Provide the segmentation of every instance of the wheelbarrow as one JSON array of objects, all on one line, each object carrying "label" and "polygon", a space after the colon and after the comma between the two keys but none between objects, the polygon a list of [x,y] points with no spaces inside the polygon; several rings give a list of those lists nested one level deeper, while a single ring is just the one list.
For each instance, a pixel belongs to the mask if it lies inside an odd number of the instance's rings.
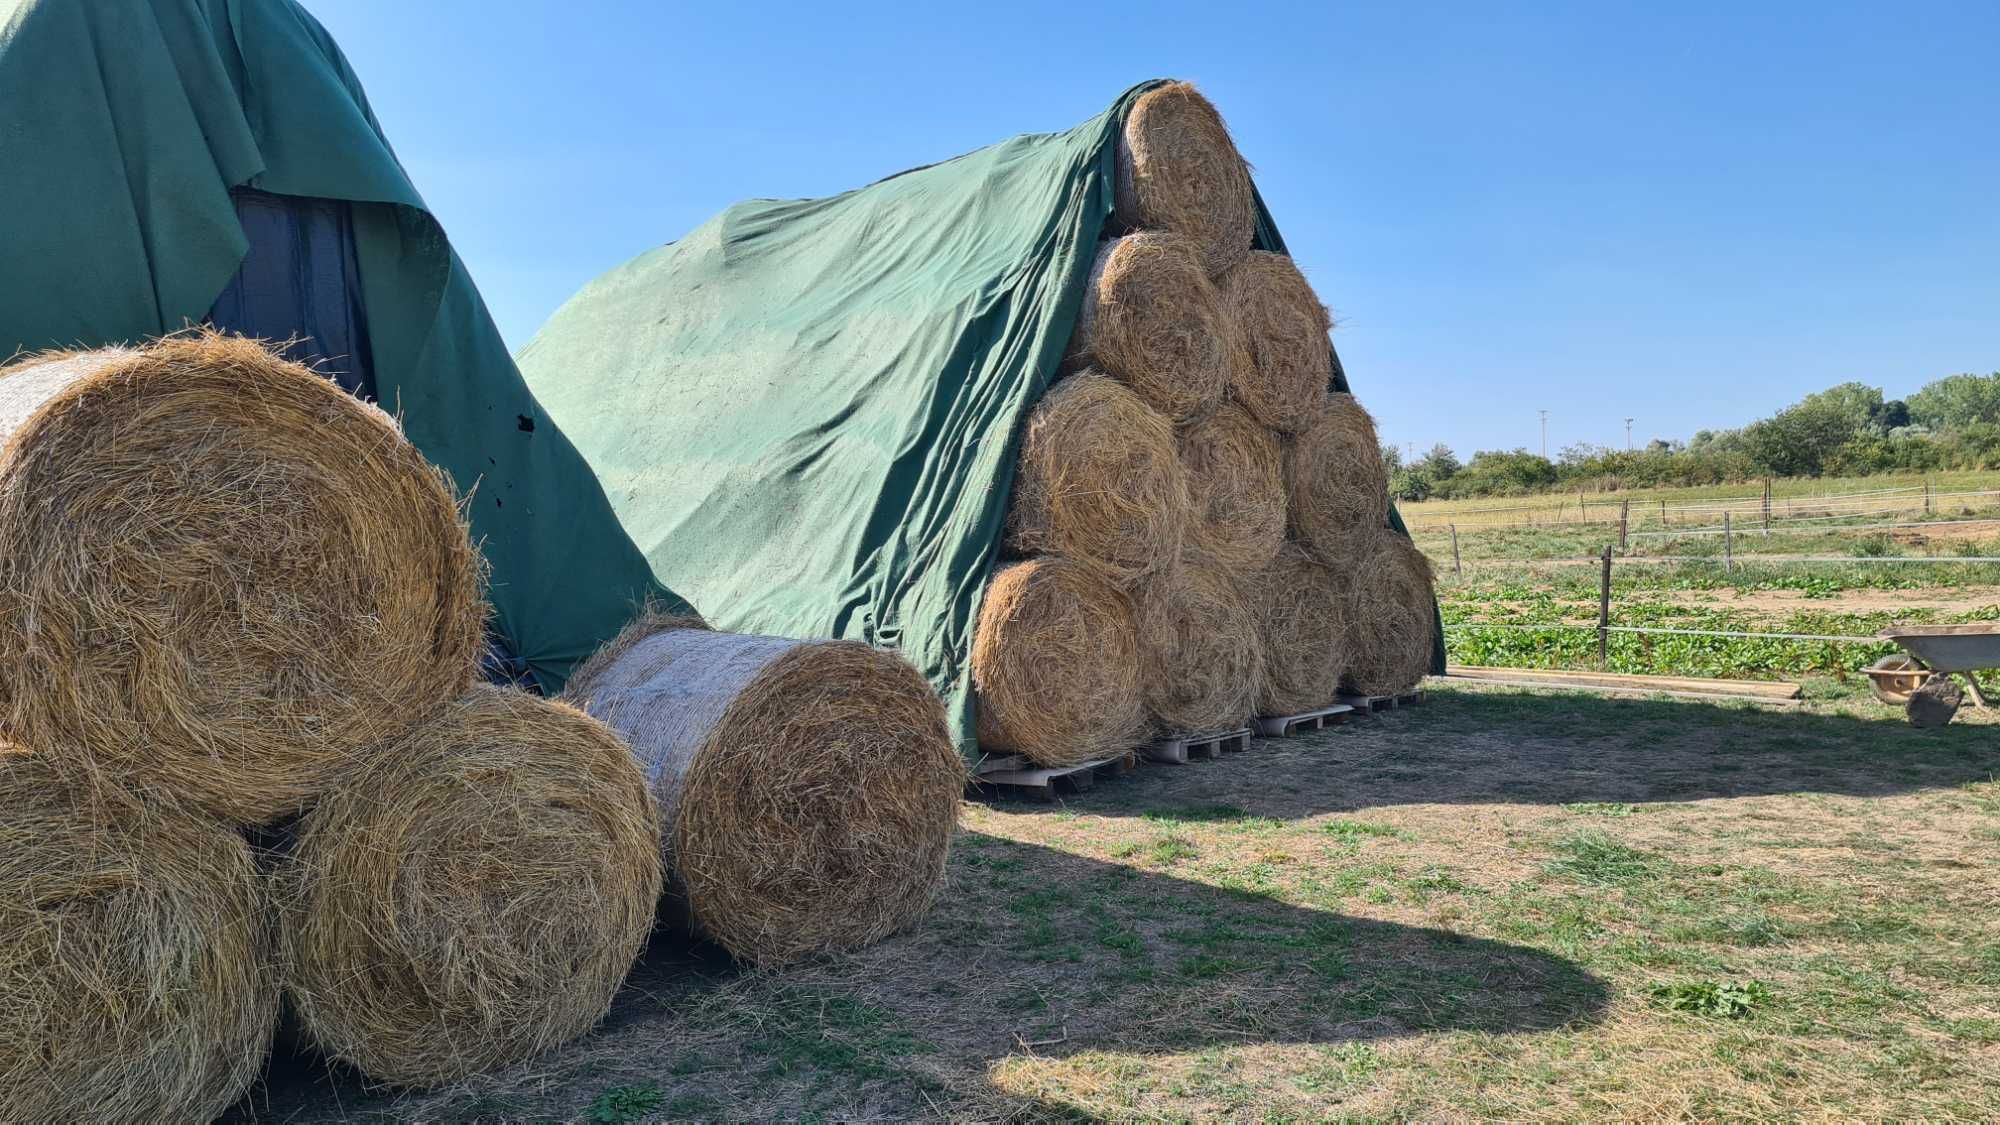
[{"label": "wheelbarrow", "polygon": [[1952,720],[1963,700],[1954,676],[1962,677],[1973,706],[1988,707],[1975,674],[1979,671],[2000,668],[2000,621],[1946,626],[1900,626],[1884,629],[1879,635],[1903,648],[1908,655],[1887,655],[1866,669],[1874,696],[1886,703],[1903,707],[1910,722],[1919,727],[1941,726]]}]

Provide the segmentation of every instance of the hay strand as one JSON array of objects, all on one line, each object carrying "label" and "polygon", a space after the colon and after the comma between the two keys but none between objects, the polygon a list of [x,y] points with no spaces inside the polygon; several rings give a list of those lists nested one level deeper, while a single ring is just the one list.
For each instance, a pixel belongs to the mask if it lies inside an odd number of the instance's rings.
[{"label": "hay strand", "polygon": [[1287,444],[1286,461],[1290,525],[1297,539],[1322,561],[1338,568],[1349,566],[1373,533],[1387,525],[1389,483],[1373,418],[1348,394],[1329,394],[1313,423]]},{"label": "hay strand", "polygon": [[662,882],[653,800],[628,747],[606,726],[566,704],[480,684],[343,776],[299,825],[294,845],[279,867],[286,983],[308,1041],[383,1083],[430,1086],[529,1058],[584,1033],[603,1016],[651,930]]},{"label": "hay strand", "polygon": [[566,694],[619,730],[636,751],[657,797],[672,899],[686,922],[743,961],[768,968],[816,954],[860,948],[906,927],[925,914],[942,886],[966,770],[949,737],[942,703],[924,678],[904,658],[853,641],[802,641],[711,632],[692,619],[647,616],[630,626],[575,673]]},{"label": "hay strand", "polygon": [[1248,360],[1241,337],[1189,241],[1167,232],[1147,231],[1102,243],[1095,259],[1065,365],[1069,371],[1089,365],[1127,385],[1148,404],[1178,423],[1203,417],[1221,401],[1233,371]]},{"label": "hay strand", "polygon": [[1238,404],[1231,403],[1179,433],[1179,454],[1188,485],[1191,513],[1185,535],[1186,552],[1198,559],[1242,574],[1269,562],[1284,541],[1286,517],[1285,457],[1282,442]]},{"label": "hay strand", "polygon": [[65,772],[104,783],[172,792],[231,822],[257,825],[296,811],[345,760],[442,705],[468,682],[484,629],[479,557],[470,542],[448,481],[417,453],[386,414],[250,341],[209,334],[169,338],[145,347],[33,358],[0,374],[0,530],[0,724],[15,741],[57,756]]},{"label": "hay strand", "polygon": [[1159,228],[1185,235],[1197,243],[1203,267],[1210,276],[1217,276],[1242,259],[1252,245],[1255,220],[1250,171],[1215,107],[1188,82],[1171,82],[1145,93],[1131,107],[1117,144],[1116,219],[1128,229]]},{"label": "hay strand", "polygon": [[1320,410],[1332,379],[1331,318],[1290,257],[1257,250],[1223,276],[1219,283],[1222,305],[1237,321],[1247,360],[1233,368],[1229,392],[1263,424],[1281,432],[1296,433],[1311,425]]},{"label": "hay strand", "polygon": [[1187,489],[1171,423],[1126,388],[1101,374],[1085,371],[1058,382],[1029,415],[1022,440],[1007,526],[1009,548],[1022,554],[1059,554],[1093,565],[1116,584],[1131,584],[1171,562],[1180,553],[1188,509]]},{"label": "hay strand", "polygon": [[1434,578],[1431,561],[1403,534],[1385,528],[1372,533],[1357,555],[1352,571],[1349,643],[1350,655],[1343,682],[1355,694],[1374,696],[1397,695],[1415,688],[1430,670],[1435,637]]},{"label": "hay strand", "polygon": [[1128,597],[1088,568],[1066,559],[1042,558],[1005,566],[996,572],[985,591],[972,652],[972,678],[978,697],[978,730],[982,748],[994,753],[1019,753],[1044,766],[1059,767],[1097,760],[1133,747],[1146,730],[1134,610]]},{"label": "hay strand", "polygon": [[1341,676],[1350,661],[1348,583],[1340,574],[1318,562],[1296,544],[1286,543],[1267,565],[1247,577],[1244,593],[1257,626],[1262,647],[1264,672],[1257,699],[1258,713],[1266,715],[1294,714],[1330,705],[1337,694]]},{"label": "hay strand", "polygon": [[0,752],[0,1120],[11,1122],[208,1121],[222,1112],[254,1082],[270,1044],[280,1001],[271,957],[269,920],[252,854],[239,835],[210,820],[158,804],[97,801],[62,780],[45,759]]},{"label": "hay strand", "polygon": [[1239,728],[1253,712],[1262,676],[1262,651],[1252,618],[1234,583],[1226,573],[1207,565],[1184,563],[1150,578],[1137,596],[1137,622],[1140,647],[1142,693],[1155,730],[1164,734],[1211,733]]}]

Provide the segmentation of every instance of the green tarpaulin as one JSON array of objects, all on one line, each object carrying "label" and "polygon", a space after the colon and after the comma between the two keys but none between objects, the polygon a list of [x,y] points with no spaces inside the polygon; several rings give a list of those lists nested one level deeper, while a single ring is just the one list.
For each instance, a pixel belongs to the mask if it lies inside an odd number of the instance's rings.
[{"label": "green tarpaulin", "polygon": [[[1114,138],[1127,108],[1151,83],[1130,89],[1107,112],[1065,133],[1028,135],[827,199],[739,203],[678,242],[654,250],[594,281],[564,305],[517,357],[530,386],[596,469],[620,519],[661,580],[686,596],[719,628],[803,637],[845,637],[902,649],[944,694],[963,750],[974,752],[967,652],[982,589],[997,554],[1020,421],[1051,379],[1077,316],[1094,247],[1113,208]],[[1284,249],[1266,213],[1258,234],[1264,249]]]},{"label": "green tarpaulin", "polygon": [[0,0],[0,356],[55,346],[96,346],[174,331],[202,318],[237,270],[248,246],[229,189],[245,186],[276,195],[350,201],[367,334],[380,401],[401,415],[412,442],[471,492],[470,520],[490,562],[497,629],[545,687],[558,687],[573,664],[622,627],[637,602],[652,597],[676,607],[614,517],[595,478],[526,388],[462,263],[397,161],[342,53],[312,16],[286,0]]}]

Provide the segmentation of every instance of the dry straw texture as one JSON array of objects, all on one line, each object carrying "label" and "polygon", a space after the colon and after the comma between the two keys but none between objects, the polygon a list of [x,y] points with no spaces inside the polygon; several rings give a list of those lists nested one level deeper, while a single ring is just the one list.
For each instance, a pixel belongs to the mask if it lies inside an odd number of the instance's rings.
[{"label": "dry straw texture", "polygon": [[154,805],[95,802],[61,781],[45,761],[14,753],[0,754],[0,1122],[210,1121],[254,1082],[270,1043],[278,1011],[278,988],[272,968],[269,919],[251,852],[240,837],[212,820]]},{"label": "dry straw texture", "polygon": [[468,681],[484,627],[479,564],[447,481],[404,440],[392,418],[250,341],[200,334],[146,346],[34,359],[0,374],[0,668],[0,724],[15,742],[58,756],[66,774],[171,792],[235,823],[263,823],[298,809],[342,762],[449,700]]},{"label": "dry straw texture", "polygon": [[1363,695],[1395,695],[1414,689],[1430,670],[1435,638],[1434,579],[1431,562],[1406,536],[1385,528],[1370,535],[1367,547],[1357,554],[1352,571],[1349,643],[1350,657],[1343,680],[1351,692]]},{"label": "dry straw texture", "polygon": [[1187,551],[1201,560],[1242,574],[1268,562],[1284,542],[1286,522],[1285,456],[1281,440],[1234,403],[1225,405],[1206,420],[1184,429],[1179,436],[1180,458],[1188,485],[1192,511],[1184,539]]},{"label": "dry straw texture", "polygon": [[1388,522],[1387,478],[1374,421],[1350,394],[1330,394],[1312,425],[1287,443],[1286,460],[1290,524],[1298,540],[1323,561],[1338,568],[1350,567],[1358,554]]},{"label": "dry straw texture", "polygon": [[972,651],[972,676],[978,699],[978,731],[982,748],[992,753],[1019,753],[1044,766],[1059,767],[1096,760],[1130,749],[1143,735],[1147,726],[1140,684],[1140,661],[1133,605],[1127,596],[1087,568],[1067,559],[1043,558],[1006,566],[995,573],[985,592]]},{"label": "dry straw texture", "polygon": [[1203,271],[1191,242],[1166,232],[1140,232],[1104,243],[1095,259],[1065,366],[1072,369],[1090,364],[1124,383],[1145,401],[1177,423],[1203,417],[1221,401],[1233,372],[1248,361],[1243,341],[1218,292]]},{"label": "dry straw texture", "polygon": [[1282,432],[1295,433],[1308,427],[1318,416],[1332,378],[1331,321],[1326,309],[1288,255],[1257,251],[1222,277],[1219,286],[1223,305],[1238,322],[1248,361],[1235,367],[1229,393],[1265,425]]},{"label": "dry straw texture", "polygon": [[1189,500],[1172,425],[1119,383],[1088,370],[1062,380],[1030,413],[1023,437],[1008,518],[1008,546],[1022,554],[1059,554],[1093,565],[1112,581],[1126,586],[1167,565],[1181,552]]},{"label": "dry straw texture", "polygon": [[1257,699],[1258,713],[1266,715],[1295,714],[1331,705],[1338,693],[1340,678],[1350,659],[1348,582],[1337,572],[1321,564],[1295,544],[1287,543],[1269,564],[1247,577],[1244,594],[1258,628],[1264,660],[1264,674]]},{"label": "dry straw texture", "polygon": [[608,727],[571,707],[513,690],[480,685],[343,776],[299,826],[292,849],[279,868],[285,980],[308,1041],[378,1081],[402,1085],[433,1085],[528,1058],[584,1033],[604,1015],[652,927],[662,883],[653,801],[630,750]]},{"label": "dry straw texture", "polygon": [[1262,652],[1254,623],[1234,581],[1225,573],[1209,566],[1185,563],[1148,580],[1136,599],[1141,661],[1142,691],[1154,728],[1168,734],[1220,732],[1237,728],[1252,714],[1262,676]]},{"label": "dry straw texture", "polygon": [[819,953],[859,948],[909,925],[925,914],[942,886],[966,772],[949,736],[942,703],[924,678],[902,657],[852,641],[802,641],[711,632],[692,619],[648,616],[635,623],[574,673],[566,693],[622,732],[637,753],[658,798],[672,896],[689,923],[741,960],[769,968]]},{"label": "dry straw texture", "polygon": [[1216,108],[1189,83],[1172,81],[1141,96],[1130,109],[1117,147],[1116,218],[1126,228],[1158,228],[1182,234],[1197,243],[1203,267],[1210,276],[1218,275],[1242,259],[1252,244],[1255,219],[1250,172]]}]

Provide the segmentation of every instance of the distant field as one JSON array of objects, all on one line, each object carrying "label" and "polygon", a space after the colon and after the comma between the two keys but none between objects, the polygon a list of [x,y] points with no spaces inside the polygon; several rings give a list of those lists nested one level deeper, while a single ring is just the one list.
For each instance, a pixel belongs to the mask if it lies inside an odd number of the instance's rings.
[{"label": "distant field", "polygon": [[[1764,488],[1760,482],[1695,488],[1635,489],[1601,493],[1554,493],[1529,496],[1411,502],[1398,505],[1406,521],[1414,525],[1455,521],[1463,527],[1477,524],[1579,517],[1579,503],[1586,518],[1613,521],[1622,502],[1630,500],[1636,516],[1655,511],[1663,499],[1669,505],[1724,500],[1754,501],[1760,499]],[[2000,490],[2000,471],[1884,475],[1849,478],[1789,478],[1773,481],[1774,499],[1799,499],[1921,489],[1927,480],[1938,493]]]}]

